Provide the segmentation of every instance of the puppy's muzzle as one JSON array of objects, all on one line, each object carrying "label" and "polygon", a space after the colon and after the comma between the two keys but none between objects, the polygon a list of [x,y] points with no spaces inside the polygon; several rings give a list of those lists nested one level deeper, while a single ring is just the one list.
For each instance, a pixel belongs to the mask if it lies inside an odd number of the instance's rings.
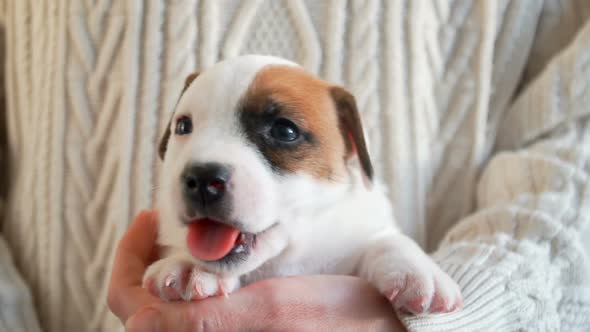
[{"label": "puppy's muzzle", "polygon": [[186,166],[181,175],[181,185],[189,216],[193,216],[197,212],[204,216],[209,217],[223,218],[227,216],[231,209],[231,199],[227,198],[231,177],[231,172],[229,167],[216,163],[193,163]]}]

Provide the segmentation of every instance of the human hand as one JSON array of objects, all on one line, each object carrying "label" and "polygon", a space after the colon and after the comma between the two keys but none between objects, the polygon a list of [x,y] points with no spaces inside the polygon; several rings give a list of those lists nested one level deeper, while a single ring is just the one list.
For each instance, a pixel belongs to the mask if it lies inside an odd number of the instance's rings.
[{"label": "human hand", "polygon": [[144,212],[138,216],[120,242],[117,250],[109,289],[108,304],[113,313],[119,317],[129,331],[192,331],[197,330],[226,331],[278,330],[295,331],[318,330],[322,329],[344,331],[403,331],[404,329],[388,301],[364,280],[355,277],[324,275],[268,279],[255,283],[230,294],[229,298],[216,297],[194,302],[164,302],[141,287],[144,270],[156,259],[157,216],[156,212]]}]

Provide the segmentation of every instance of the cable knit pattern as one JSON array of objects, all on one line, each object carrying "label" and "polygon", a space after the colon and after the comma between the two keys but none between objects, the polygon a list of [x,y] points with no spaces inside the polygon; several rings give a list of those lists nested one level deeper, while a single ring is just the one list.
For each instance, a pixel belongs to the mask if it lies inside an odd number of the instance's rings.
[{"label": "cable knit pattern", "polygon": [[108,311],[105,302],[112,257],[116,243],[137,211],[151,206],[160,169],[155,145],[170,117],[186,75],[230,56],[247,53],[275,54],[300,62],[305,68],[351,90],[357,98],[378,175],[385,179],[400,227],[426,249],[435,250],[434,257],[464,289],[466,308],[458,313],[425,317],[401,317],[410,331],[441,331],[590,330],[590,278],[580,235],[589,223],[590,128],[587,121],[590,27],[584,27],[590,8],[585,1],[371,0],[182,0],[116,1],[100,0],[0,1],[0,22],[5,30],[6,88],[10,193],[1,233],[11,250],[6,250],[0,238],[0,331],[122,331],[120,322]]}]

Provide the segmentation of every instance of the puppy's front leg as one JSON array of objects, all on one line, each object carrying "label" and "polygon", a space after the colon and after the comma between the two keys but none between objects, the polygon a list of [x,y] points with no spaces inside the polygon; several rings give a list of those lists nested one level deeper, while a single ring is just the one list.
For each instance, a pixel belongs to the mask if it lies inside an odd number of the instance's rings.
[{"label": "puppy's front leg", "polygon": [[223,277],[206,271],[196,264],[195,260],[189,253],[179,250],[174,250],[163,258],[155,262],[149,266],[144,275],[143,282],[143,286],[164,300],[169,301],[174,301],[183,300],[188,301],[206,298],[217,295],[226,295],[239,287],[239,279],[236,277]]},{"label": "puppy's front leg", "polygon": [[444,272],[437,265],[414,241],[397,231],[392,230],[381,235],[367,247],[361,259],[358,272],[360,277],[367,279],[383,294],[387,297],[396,309],[401,309],[416,314],[423,313],[448,312],[454,310],[462,305],[462,298],[458,285]]}]

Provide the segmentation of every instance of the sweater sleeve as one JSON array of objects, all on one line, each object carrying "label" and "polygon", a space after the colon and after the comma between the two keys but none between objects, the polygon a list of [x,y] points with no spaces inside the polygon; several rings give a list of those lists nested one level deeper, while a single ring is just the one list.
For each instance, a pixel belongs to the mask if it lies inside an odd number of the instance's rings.
[{"label": "sweater sleeve", "polygon": [[425,316],[399,315],[409,331],[590,331],[590,273],[582,236],[590,221],[590,122],[588,115],[590,96],[590,25],[586,25],[570,46],[553,59],[545,70],[516,100],[505,115],[498,133],[497,144],[500,150],[489,162],[483,171],[478,184],[475,212],[460,222],[448,233],[433,257],[460,285],[464,298],[464,309],[449,314]]},{"label": "sweater sleeve", "polygon": [[[36,312],[33,305],[31,292],[19,274],[15,266],[8,246],[0,232],[0,332],[34,332],[41,331]],[[5,150],[3,133],[0,133],[0,177],[4,177],[7,163],[2,160],[4,156]],[[5,15],[5,0],[0,0],[0,33],[4,34],[5,27],[4,23]],[[0,178],[0,223],[2,220],[4,205],[4,192],[3,187],[7,184],[2,181],[7,179]],[[0,82],[0,108],[4,108],[4,82]],[[3,120],[4,115],[0,115],[0,132],[6,129]],[[5,53],[4,46],[3,42],[0,46],[0,53]],[[0,69],[0,77],[4,78],[4,68]],[[0,57],[4,61],[3,54]]]},{"label": "sweater sleeve", "polygon": [[32,297],[28,288],[18,273],[11,256],[10,251],[3,238],[0,236],[0,332],[30,332],[41,331],[38,320],[32,301]]}]

